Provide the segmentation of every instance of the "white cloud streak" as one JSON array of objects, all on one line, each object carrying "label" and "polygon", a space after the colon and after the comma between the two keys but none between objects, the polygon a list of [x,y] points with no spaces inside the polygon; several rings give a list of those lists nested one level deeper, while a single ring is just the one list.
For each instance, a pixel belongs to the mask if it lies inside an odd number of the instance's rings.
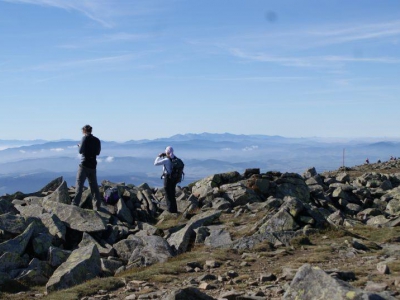
[{"label": "white cloud streak", "polygon": [[120,64],[129,61],[133,60],[141,56],[140,54],[123,54],[125,55],[109,56],[96,58],[92,58],[79,60],[75,60],[60,62],[47,63],[39,65],[17,69],[6,69],[0,70],[3,72],[16,72],[39,71],[58,71],[64,69],[68,69],[89,67],[98,66]]},{"label": "white cloud streak", "polygon": [[375,63],[396,64],[400,64],[400,59],[391,57],[362,57],[338,56],[312,56],[296,57],[286,56],[286,57],[270,55],[265,53],[255,53],[245,52],[241,50],[237,49],[231,49],[230,52],[232,55],[236,57],[253,61],[275,63],[280,64],[285,66],[304,67],[325,67],[332,63],[346,63],[350,62],[359,63],[359,62],[366,63]]},{"label": "white cloud streak", "polygon": [[24,0],[4,0],[2,1],[13,3],[27,4],[44,6],[53,7],[69,11],[76,11],[84,15],[90,19],[100,24],[105,27],[110,28],[114,27],[114,23],[110,21],[110,11],[112,11],[112,7],[110,2],[99,0],[95,1],[85,0]]},{"label": "white cloud streak", "polygon": [[246,147],[241,150],[243,151],[250,151],[257,150],[259,147],[255,145],[251,145],[253,146]]},{"label": "white cloud streak", "polygon": [[371,24],[367,24],[356,26],[348,26],[341,28],[335,29],[317,30],[309,31],[308,33],[311,37],[324,38],[316,42],[316,45],[337,44],[352,42],[356,41],[365,40],[377,39],[396,36],[400,35],[400,21],[392,21],[394,22],[377,23]]},{"label": "white cloud streak", "polygon": [[103,44],[113,43],[117,43],[132,42],[141,41],[145,39],[151,38],[153,36],[150,34],[137,34],[122,32],[117,33],[109,34],[94,38],[85,38],[84,40],[68,44],[63,44],[58,46],[58,48],[67,49],[78,49],[82,48],[93,47]]},{"label": "white cloud streak", "polygon": [[[362,42],[378,41],[385,44],[393,44],[393,38],[400,37],[400,21],[357,25],[351,24],[331,26],[326,26],[318,30],[310,29],[301,29],[297,30],[268,33],[238,35],[224,38],[219,38],[218,42],[204,42],[203,45],[213,45],[213,47],[227,52],[234,57],[250,61],[261,62],[274,63],[286,66],[307,68],[318,67],[331,67],[340,63],[344,64],[349,63],[373,63],[396,64],[400,64],[400,58],[387,56],[369,57],[364,57],[361,55],[347,56],[339,55],[329,55],[329,52],[335,51],[335,45],[356,43],[356,47],[363,47]],[[328,55],[312,56],[307,56],[305,51],[328,46],[332,47],[323,50]],[[196,41],[197,46],[200,41]]]},{"label": "white cloud streak", "polygon": [[110,163],[114,161],[114,157],[110,156],[108,156],[105,160],[105,162]]}]

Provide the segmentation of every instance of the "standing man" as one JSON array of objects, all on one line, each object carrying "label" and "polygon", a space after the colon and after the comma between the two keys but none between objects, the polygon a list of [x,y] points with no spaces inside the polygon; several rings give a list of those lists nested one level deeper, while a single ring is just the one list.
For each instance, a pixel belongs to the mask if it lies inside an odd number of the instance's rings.
[{"label": "standing man", "polygon": [[166,195],[166,199],[167,209],[170,213],[177,213],[177,206],[175,194],[176,185],[176,181],[172,179],[170,175],[172,172],[172,160],[175,156],[174,155],[173,149],[170,145],[165,149],[165,153],[160,153],[156,158],[154,164],[156,166],[163,165],[163,173],[162,177],[164,181],[164,187]]},{"label": "standing man", "polygon": [[74,205],[78,207],[80,203],[84,185],[86,178],[88,179],[89,185],[91,191],[93,207],[94,210],[99,210],[101,201],[99,189],[97,181],[96,169],[97,163],[96,157],[100,154],[101,149],[101,145],[100,140],[96,137],[92,135],[92,127],[89,125],[85,125],[82,129],[83,136],[80,144],[78,144],[79,152],[82,156],[81,163],[78,170],[76,178],[76,195],[72,203]]}]

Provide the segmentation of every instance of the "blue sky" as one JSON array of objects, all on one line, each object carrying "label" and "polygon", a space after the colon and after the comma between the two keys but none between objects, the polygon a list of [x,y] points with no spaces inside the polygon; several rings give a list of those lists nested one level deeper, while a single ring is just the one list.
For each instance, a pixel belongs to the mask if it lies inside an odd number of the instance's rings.
[{"label": "blue sky", "polygon": [[80,127],[88,123],[93,126],[93,133],[102,139],[120,141],[168,137],[176,134],[209,132],[219,133],[281,135],[287,137],[400,137],[400,110],[400,2],[396,0],[338,0],[270,1],[240,0],[141,0],[0,0],[0,97],[2,110],[0,139],[81,139]]}]

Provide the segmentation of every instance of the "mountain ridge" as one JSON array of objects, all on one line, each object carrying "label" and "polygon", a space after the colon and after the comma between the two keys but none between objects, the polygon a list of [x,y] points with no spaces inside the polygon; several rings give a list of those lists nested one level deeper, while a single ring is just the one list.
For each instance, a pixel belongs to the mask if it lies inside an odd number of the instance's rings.
[{"label": "mountain ridge", "polygon": [[[98,172],[99,178],[106,178],[112,175],[116,181],[126,180],[126,174],[143,174],[135,177],[133,184],[140,184],[147,181],[159,186],[159,169],[153,166],[154,158],[169,145],[174,147],[176,155],[185,161],[185,172],[188,178],[195,180],[202,178],[210,174],[237,170],[241,172],[250,167],[258,167],[265,171],[295,172],[299,173],[312,166],[321,172],[337,169],[343,165],[358,165],[363,163],[368,156],[371,163],[379,160],[383,161],[387,160],[392,156],[397,156],[397,140],[389,141],[384,138],[380,141],[367,139],[361,143],[360,139],[353,140],[348,142],[319,138],[287,138],[280,136],[256,135],[239,135],[227,133],[209,133],[195,134],[189,133],[173,135],[168,138],[160,138],[152,140],[128,141],[124,142],[102,141],[102,151],[99,157]],[[49,181],[53,173],[61,174],[69,172],[76,172],[79,162],[78,145],[79,141],[61,139],[56,141],[49,141],[37,140],[38,144],[26,145],[0,150],[0,192],[10,192],[21,187],[14,178],[21,174],[30,173],[39,169],[43,170],[43,174]],[[118,169],[121,176],[118,180]]]}]

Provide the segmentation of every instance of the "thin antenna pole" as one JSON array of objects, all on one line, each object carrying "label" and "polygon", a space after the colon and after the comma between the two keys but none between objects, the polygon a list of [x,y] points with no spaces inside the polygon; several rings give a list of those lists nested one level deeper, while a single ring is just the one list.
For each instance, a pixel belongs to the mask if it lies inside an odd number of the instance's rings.
[{"label": "thin antenna pole", "polygon": [[344,170],[345,162],[345,148],[343,148],[343,159],[342,166]]}]

